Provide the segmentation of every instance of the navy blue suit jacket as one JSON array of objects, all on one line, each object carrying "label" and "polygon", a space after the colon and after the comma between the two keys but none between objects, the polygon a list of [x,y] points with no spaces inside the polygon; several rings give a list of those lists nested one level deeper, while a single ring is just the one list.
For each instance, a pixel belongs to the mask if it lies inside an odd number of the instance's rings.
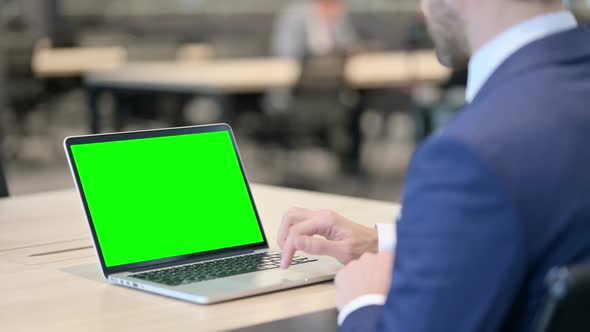
[{"label": "navy blue suit jacket", "polygon": [[398,223],[398,239],[392,285],[385,305],[365,307],[350,314],[341,327],[341,331],[449,332],[528,331],[543,299],[543,280],[550,267],[588,262],[590,257],[590,32],[587,28],[577,28],[541,39],[522,48],[505,61],[485,84],[473,102],[443,131],[434,135],[418,149],[408,170],[403,201],[402,217]]}]

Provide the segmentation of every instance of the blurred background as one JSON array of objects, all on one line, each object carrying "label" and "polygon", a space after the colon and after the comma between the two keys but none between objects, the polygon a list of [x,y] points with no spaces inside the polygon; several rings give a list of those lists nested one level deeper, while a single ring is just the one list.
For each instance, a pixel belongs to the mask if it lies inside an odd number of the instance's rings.
[{"label": "blurred background", "polygon": [[[61,144],[64,138],[71,135],[223,122],[229,123],[234,129],[249,178],[254,182],[386,200],[399,200],[405,170],[416,145],[454,116],[463,105],[467,72],[452,72],[438,65],[416,0],[167,0],[102,0],[0,0],[0,195],[16,195],[74,187]],[[588,19],[589,0],[573,0],[565,2],[581,20]],[[3,186],[2,172],[6,177],[7,189]]]}]

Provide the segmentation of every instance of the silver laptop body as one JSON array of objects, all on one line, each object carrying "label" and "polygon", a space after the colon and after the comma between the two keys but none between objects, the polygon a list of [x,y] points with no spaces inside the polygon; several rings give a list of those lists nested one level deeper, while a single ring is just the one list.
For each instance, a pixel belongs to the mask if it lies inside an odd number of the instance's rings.
[{"label": "silver laptop body", "polygon": [[[271,252],[256,209],[231,128],[225,124],[210,125],[71,137],[65,138],[64,145],[74,180],[80,195],[103,274],[111,283],[201,304],[209,304],[331,280],[341,266],[336,260],[326,257],[298,256],[297,263],[286,271],[276,267],[280,254]],[[135,205],[137,200],[151,199],[174,202],[174,188],[183,188],[183,181],[166,181],[167,177],[182,177],[192,183],[214,183],[217,175],[224,182],[229,173],[240,175],[234,189],[227,191],[245,203],[234,208],[235,198],[222,202],[229,220],[219,224],[228,223],[257,239],[251,243],[237,235],[233,245],[224,233],[217,231],[211,234],[207,227],[218,220],[200,220],[188,222],[181,220],[151,220],[149,215],[157,215],[159,207],[151,214],[144,211],[155,204]],[[180,171],[160,173],[159,169],[175,169],[176,154],[187,155],[197,165],[207,167],[208,163],[217,163],[227,168],[226,173],[214,174],[217,164],[207,168],[209,174],[184,174]],[[208,204],[199,205],[199,199],[186,211],[184,205],[161,208],[181,213],[201,210],[205,216],[213,203],[220,202],[202,193],[217,192],[223,195],[224,188],[209,188],[205,185],[192,187]],[[137,183],[143,179],[135,174],[142,172],[151,175],[144,180],[159,183],[163,188],[135,190],[126,181]],[[186,238],[187,226],[197,239],[176,244],[176,238]],[[128,165],[136,162],[141,171],[130,171]],[[161,233],[164,238],[161,242],[174,245],[164,245],[152,238]],[[204,137],[214,137],[216,141],[210,147]],[[244,221],[234,210],[247,211]],[[179,191],[177,200],[186,200],[186,195]],[[117,209],[123,207],[121,214],[128,217],[120,219]],[[227,242],[222,248],[218,244],[220,238]],[[118,175],[118,169],[127,169],[126,173]],[[218,146],[223,146],[224,153],[218,153]],[[182,149],[179,153],[170,152],[178,147]],[[168,187],[168,182],[177,183],[175,187]],[[225,272],[221,273],[217,270],[220,265]],[[135,215],[142,215],[141,220],[136,220]],[[186,250],[177,252],[172,247]],[[121,191],[130,194],[120,196]],[[126,238],[132,245],[127,247]],[[128,196],[135,197],[126,202]],[[232,181],[226,187],[233,187]],[[248,265],[243,261],[256,263]],[[246,272],[252,270],[256,264],[256,271]],[[159,163],[159,167],[149,168]],[[201,249],[189,251],[193,247]]]}]

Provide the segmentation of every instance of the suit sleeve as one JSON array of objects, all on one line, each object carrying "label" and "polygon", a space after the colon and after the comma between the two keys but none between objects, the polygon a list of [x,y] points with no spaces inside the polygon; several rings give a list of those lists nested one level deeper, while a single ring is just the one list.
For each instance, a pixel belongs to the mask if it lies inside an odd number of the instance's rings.
[{"label": "suit sleeve", "polygon": [[408,332],[451,331],[457,332],[492,331],[500,330],[522,282],[525,269],[523,234],[515,208],[496,175],[473,150],[457,140],[439,137],[426,143],[416,154],[408,172],[403,202],[402,215],[397,227],[398,237],[392,283],[385,305],[364,307],[350,314],[342,324],[341,331],[385,331]]}]

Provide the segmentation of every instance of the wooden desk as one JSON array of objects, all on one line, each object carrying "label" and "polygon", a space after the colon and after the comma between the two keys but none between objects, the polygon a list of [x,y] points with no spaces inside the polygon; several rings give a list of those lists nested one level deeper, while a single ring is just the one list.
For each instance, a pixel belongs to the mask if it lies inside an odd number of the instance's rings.
[{"label": "wooden desk", "polygon": [[450,74],[450,70],[439,63],[433,51],[416,51],[414,52],[390,52],[361,54],[353,57],[348,61],[345,71],[345,76],[350,85],[354,87],[366,89],[405,85],[417,83],[435,83],[440,82],[448,78]]},{"label": "wooden desk", "polygon": [[97,133],[101,132],[100,113],[98,103],[99,97],[106,92],[110,92],[116,95],[122,95],[130,93],[152,93],[156,94],[169,93],[184,97],[206,96],[217,100],[219,104],[224,106],[226,111],[232,107],[227,107],[229,96],[236,94],[255,94],[264,92],[271,88],[290,87],[298,80],[300,68],[296,62],[289,60],[274,58],[254,58],[250,59],[222,60],[195,62],[158,62],[130,63],[125,66],[114,69],[97,71],[86,75],[85,84],[87,90],[90,132]]},{"label": "wooden desk", "polygon": [[[0,295],[0,320],[3,331],[21,331],[206,331],[233,329],[335,307],[333,283],[326,283],[209,306],[198,305],[113,285],[106,282],[100,274],[93,248],[84,248],[92,245],[78,195],[72,190],[68,190],[4,199],[0,200]],[[254,185],[253,191],[267,235],[273,246],[279,221],[286,209],[293,205],[314,208],[329,208],[339,211],[354,220],[370,225],[376,222],[392,221],[398,212],[398,207],[390,203],[266,186]]]},{"label": "wooden desk", "polygon": [[[87,75],[86,83],[95,86],[129,87],[137,89],[178,90],[197,90],[206,89],[222,91],[228,93],[239,93],[262,92],[272,88],[292,87],[296,84],[300,73],[300,66],[296,61],[277,58],[248,58],[193,62],[157,62],[129,63],[125,66],[104,70],[98,70]],[[421,82],[438,82],[447,78],[451,71],[439,64],[433,51],[418,51],[416,52],[391,52],[364,54],[350,58],[346,64],[345,78],[351,86],[358,88],[386,87]]]},{"label": "wooden desk", "polygon": [[33,57],[32,64],[33,71],[36,76],[45,78],[56,77],[83,76],[82,75],[95,70],[105,70],[119,67],[126,62],[127,54],[126,50],[122,47],[77,47],[73,48],[44,48],[36,51]]},{"label": "wooden desk", "polygon": [[[90,113],[90,132],[100,133],[100,111],[98,105],[99,96],[104,92],[123,93],[172,93],[185,96],[206,96],[215,98],[224,106],[227,95],[244,94],[261,94],[273,88],[289,88],[294,86],[299,78],[301,69],[298,63],[292,60],[276,58],[252,58],[248,59],[233,59],[192,62],[155,62],[131,63],[115,68],[91,72],[84,77],[88,96],[88,109]],[[431,83],[443,81],[450,75],[449,70],[439,64],[433,51],[420,51],[418,52],[394,52],[367,54],[355,56],[348,60],[344,73],[346,81],[354,88],[361,90],[408,85],[419,83]]]},{"label": "wooden desk", "polygon": [[129,63],[124,66],[108,70],[101,70],[90,73],[86,77],[86,84],[96,87],[126,88],[133,90],[181,91],[198,93],[204,90],[209,91],[217,91],[225,93],[245,93],[265,91],[270,88],[290,87],[297,81],[299,74],[299,65],[294,61],[276,58],[253,58],[251,59],[219,60],[196,62],[145,62]]}]

